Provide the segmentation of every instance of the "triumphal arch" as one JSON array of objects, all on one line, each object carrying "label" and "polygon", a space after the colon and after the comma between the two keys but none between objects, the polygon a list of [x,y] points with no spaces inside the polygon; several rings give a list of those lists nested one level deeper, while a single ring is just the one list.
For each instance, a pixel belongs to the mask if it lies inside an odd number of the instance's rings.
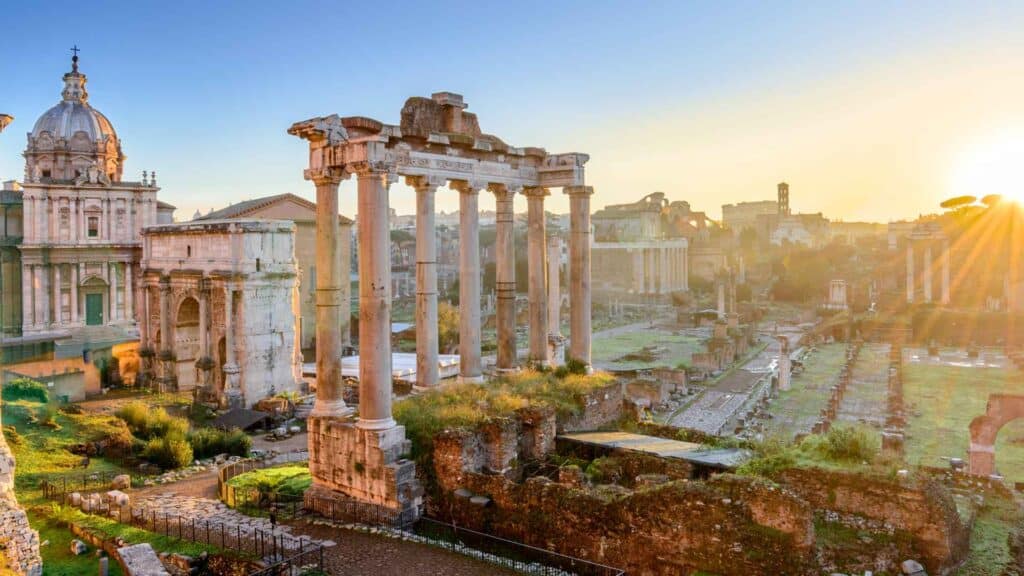
[{"label": "triumphal arch", "polygon": [[[515,344],[515,276],[513,234],[513,195],[524,194],[528,202],[529,362],[548,363],[548,337],[559,328],[547,324],[545,199],[551,188],[561,187],[570,198],[570,357],[591,364],[590,200],[593,190],[584,184],[584,166],[589,156],[578,153],[550,154],[540,147],[513,147],[495,136],[481,132],[476,116],[468,111],[461,95],[443,91],[430,97],[410,97],[402,108],[400,123],[394,126],[367,117],[330,115],[295,123],[287,132],[309,142],[309,165],[303,176],[317,187],[317,400],[309,421],[310,467],[315,482],[306,499],[314,508],[322,496],[346,496],[416,514],[421,500],[413,463],[400,457],[409,451],[404,429],[392,418],[389,187],[402,176],[417,196],[416,281],[417,384],[426,388],[438,384],[437,289],[434,200],[437,189],[446,186],[460,195],[460,379],[469,382],[482,382],[481,341],[481,289],[478,197],[483,190],[496,196],[497,372],[515,370],[519,362]],[[342,179],[357,178],[359,269],[359,395],[358,418],[342,399],[340,315],[342,284],[336,251],[338,228],[338,188]]]}]

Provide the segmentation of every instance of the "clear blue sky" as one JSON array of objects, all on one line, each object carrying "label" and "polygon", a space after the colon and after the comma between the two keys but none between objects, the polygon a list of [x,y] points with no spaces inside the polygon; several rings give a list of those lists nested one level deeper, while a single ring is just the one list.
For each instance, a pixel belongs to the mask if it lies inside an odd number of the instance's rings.
[{"label": "clear blue sky", "polygon": [[[849,219],[915,215],[949,194],[946,167],[970,138],[1024,122],[1024,90],[1018,77],[1024,75],[1024,4],[921,2],[464,2],[45,2],[6,4],[0,42],[1,111],[17,117],[0,138],[0,178],[22,178],[24,136],[38,116],[57,101],[73,43],[81,48],[81,70],[89,76],[90,102],[112,119],[128,156],[126,175],[135,180],[144,168],[158,171],[163,199],[179,206],[178,218],[256,196],[290,191],[312,198],[312,186],[301,179],[306,147],[284,132],[293,121],[331,113],[369,116],[395,124],[405,97],[446,90],[462,93],[484,129],[515,145],[591,153],[587,179],[596,189],[595,205],[628,201],[658,189],[718,216],[721,203],[771,197],[777,180],[791,182],[794,208]],[[396,187],[391,206],[406,214],[415,209],[411,193]],[[342,210],[351,214],[355,206],[350,183],[343,186]],[[455,194],[439,198],[439,209],[455,208]],[[566,204],[556,193],[550,207],[562,210]]]}]

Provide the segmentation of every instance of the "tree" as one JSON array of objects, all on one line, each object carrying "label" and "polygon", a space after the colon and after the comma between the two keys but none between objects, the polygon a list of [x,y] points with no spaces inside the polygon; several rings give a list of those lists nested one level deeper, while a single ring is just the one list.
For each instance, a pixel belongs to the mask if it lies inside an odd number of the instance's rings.
[{"label": "tree", "polygon": [[442,353],[450,353],[454,352],[459,342],[459,326],[460,322],[459,309],[445,302],[438,303],[438,335],[439,351]]},{"label": "tree", "polygon": [[971,204],[977,200],[976,197],[968,195],[964,195],[947,199],[940,204],[940,207],[951,210],[955,210]]}]

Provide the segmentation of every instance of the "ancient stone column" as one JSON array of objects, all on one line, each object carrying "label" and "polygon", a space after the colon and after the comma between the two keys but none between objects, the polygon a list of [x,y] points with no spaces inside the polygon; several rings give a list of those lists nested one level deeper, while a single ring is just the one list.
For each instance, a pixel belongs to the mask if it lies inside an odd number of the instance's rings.
[{"label": "ancient stone column", "polygon": [[481,358],[480,262],[478,193],[482,186],[472,182],[453,180],[450,184],[450,188],[460,193],[460,339],[459,347],[460,355],[460,379],[464,382],[478,383],[483,381]]},{"label": "ancient stone column", "polygon": [[417,385],[423,387],[436,386],[439,382],[439,372],[438,355],[439,351],[438,322],[438,300],[435,207],[435,189],[442,184],[444,180],[421,177],[407,177],[407,184],[415,189],[417,195],[416,228],[416,344],[417,351],[416,372]]},{"label": "ancient stone column", "polygon": [[78,295],[79,273],[79,266],[77,262],[71,265],[70,292],[70,304],[71,324],[78,324]]},{"label": "ancient stone column", "polygon": [[589,368],[591,364],[591,251],[590,199],[594,189],[589,186],[564,187],[564,192],[570,196],[570,242],[569,247],[570,269],[570,354],[572,358],[584,362]]},{"label": "ancient stone column", "polygon": [[547,313],[547,323],[549,332],[548,339],[548,355],[547,360],[550,365],[555,366],[562,363],[564,354],[564,338],[560,331],[560,268],[562,240],[559,236],[550,236],[548,240],[547,251],[548,289],[547,300],[548,304]]},{"label": "ancient stone column", "polygon": [[353,412],[346,405],[343,398],[344,381],[342,377],[341,362],[342,350],[341,345],[342,313],[348,314],[348,310],[342,311],[342,283],[349,280],[341,277],[339,264],[338,249],[339,220],[338,215],[338,187],[344,175],[338,170],[325,170],[310,176],[316,187],[317,202],[316,229],[316,353],[317,395],[311,417],[348,416]]},{"label": "ancient stone column", "polygon": [[720,277],[717,282],[717,310],[719,319],[724,319],[726,312],[725,285],[724,281]]},{"label": "ancient stone column", "polygon": [[669,261],[668,256],[670,248],[664,247],[659,247],[659,282],[659,294],[665,294],[669,293],[671,289],[670,284],[671,275],[669,269]]},{"label": "ancient stone column", "polygon": [[639,294],[643,292],[643,270],[642,251],[634,248],[632,251],[633,271],[633,280],[632,285],[634,293]]},{"label": "ancient stone column", "polygon": [[27,331],[35,322],[35,308],[33,304],[33,293],[32,289],[34,280],[33,273],[33,265],[22,263],[21,273],[22,285],[22,303],[23,317],[22,319],[23,331]]},{"label": "ancient stone column", "polygon": [[907,301],[909,303],[914,303],[914,283],[915,281],[913,242],[908,240],[907,250],[906,277]]},{"label": "ancient stone column", "polygon": [[208,309],[208,290],[201,286],[208,280],[203,277],[200,281],[201,287],[199,293],[199,348],[201,357],[212,357],[209,347],[208,328],[208,318],[209,314]]},{"label": "ancient stone column", "polygon": [[513,191],[503,184],[491,184],[488,189],[494,194],[496,201],[496,281],[497,371],[504,372],[516,370],[517,361],[516,334],[515,294],[516,288],[515,273]]},{"label": "ancient stone column", "polygon": [[929,244],[925,246],[923,268],[923,283],[924,301],[928,303],[932,303],[932,278],[934,270],[932,256],[931,245]]},{"label": "ancient stone column", "polygon": [[224,287],[224,318],[225,362],[223,369],[225,376],[225,397],[227,405],[232,408],[242,407],[243,401],[239,375],[240,371],[237,362],[235,344],[235,330],[234,287],[228,282]]},{"label": "ancient stone column", "polygon": [[34,265],[35,285],[34,293],[36,304],[36,321],[39,326],[45,327],[49,320],[49,298],[47,293],[48,285],[47,267],[43,265]]},{"label": "ancient stone column", "polygon": [[366,165],[358,165],[354,170],[358,175],[359,290],[360,303],[359,310],[360,389],[358,427],[365,430],[381,430],[395,427],[396,423],[392,417],[391,288],[391,278],[388,188],[391,175]]},{"label": "ancient stone column", "polygon": [[528,307],[529,329],[529,359],[534,362],[548,362],[548,342],[549,328],[547,320],[547,289],[545,281],[546,265],[546,219],[544,209],[544,199],[550,193],[547,188],[537,187],[524,188],[524,193],[528,202],[528,229],[527,233],[528,255]]},{"label": "ancient stone column", "polygon": [[172,348],[169,336],[170,330],[170,281],[169,277],[165,276],[160,278],[159,289],[160,336],[161,346],[161,350],[171,350]]},{"label": "ancient stone column", "polygon": [[787,391],[791,389],[791,364],[788,338],[784,336],[778,336],[777,338],[781,344],[781,348],[778,366],[778,384],[780,390]]},{"label": "ancient stone column", "polygon": [[943,241],[942,265],[941,303],[947,306],[950,302],[950,252],[948,239]]}]

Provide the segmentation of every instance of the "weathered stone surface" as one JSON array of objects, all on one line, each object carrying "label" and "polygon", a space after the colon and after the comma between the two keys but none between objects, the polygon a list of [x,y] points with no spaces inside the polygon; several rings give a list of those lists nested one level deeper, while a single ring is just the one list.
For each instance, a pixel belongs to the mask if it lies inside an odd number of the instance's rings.
[{"label": "weathered stone surface", "polygon": [[114,477],[111,484],[111,490],[123,490],[131,488],[131,479],[129,475],[125,474],[121,474]]},{"label": "weathered stone surface", "polygon": [[901,568],[902,573],[908,576],[925,576],[925,569],[920,563],[912,559],[902,561]]},{"label": "weathered stone surface", "polygon": [[170,576],[150,544],[144,543],[120,548],[117,552],[127,576]]},{"label": "weathered stone surface", "polygon": [[69,548],[71,553],[77,556],[87,553],[88,549],[87,545],[82,541],[77,539],[73,539],[70,543]]}]

